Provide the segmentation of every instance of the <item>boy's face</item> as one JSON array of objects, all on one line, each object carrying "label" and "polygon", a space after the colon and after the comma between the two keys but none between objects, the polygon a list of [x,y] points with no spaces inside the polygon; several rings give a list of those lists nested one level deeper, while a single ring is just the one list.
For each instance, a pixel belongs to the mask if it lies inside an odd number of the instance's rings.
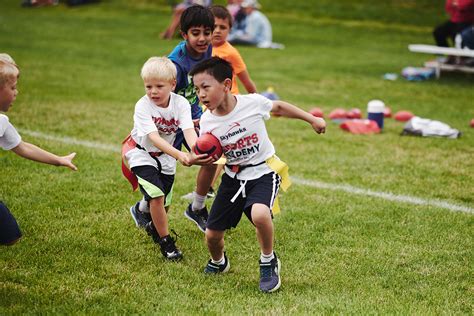
[{"label": "boy's face", "polygon": [[228,19],[222,19],[215,17],[215,28],[212,35],[212,42],[213,46],[220,46],[226,42],[230,29],[230,25]]},{"label": "boy's face", "polygon": [[232,82],[230,79],[226,79],[222,83],[217,81],[213,76],[207,73],[198,73],[193,76],[193,82],[196,88],[197,94],[200,101],[203,104],[211,111],[216,109],[222,104],[230,90]]},{"label": "boy's face", "polygon": [[18,93],[17,86],[17,80],[15,77],[15,79],[7,81],[2,88],[1,86],[0,89],[0,111],[7,112],[12,104],[15,100]]},{"label": "boy's face", "polygon": [[176,85],[176,81],[171,82],[167,80],[165,80],[154,78],[148,78],[144,79],[145,90],[147,95],[154,104],[160,107],[167,107],[169,102],[170,94],[174,89]]},{"label": "boy's face", "polygon": [[199,57],[207,51],[211,42],[212,38],[212,32],[211,28],[202,26],[194,26],[189,29],[186,33],[182,33],[183,38],[187,41],[187,47],[192,57]]}]

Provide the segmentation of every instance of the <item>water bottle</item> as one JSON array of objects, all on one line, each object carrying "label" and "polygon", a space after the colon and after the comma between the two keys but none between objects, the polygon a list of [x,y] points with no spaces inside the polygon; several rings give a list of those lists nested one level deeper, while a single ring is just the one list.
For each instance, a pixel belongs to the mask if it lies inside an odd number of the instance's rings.
[{"label": "water bottle", "polygon": [[375,121],[380,129],[383,129],[384,121],[384,115],[385,105],[383,101],[377,100],[372,100],[367,104],[368,119],[371,120]]}]

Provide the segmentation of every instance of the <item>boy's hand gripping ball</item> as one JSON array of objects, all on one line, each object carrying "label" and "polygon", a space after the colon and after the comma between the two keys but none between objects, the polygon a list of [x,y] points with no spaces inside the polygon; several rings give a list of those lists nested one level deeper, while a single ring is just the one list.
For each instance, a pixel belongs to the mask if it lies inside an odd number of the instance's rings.
[{"label": "boy's hand gripping ball", "polygon": [[196,142],[193,150],[195,154],[207,154],[211,157],[216,157],[218,158],[222,156],[223,151],[219,141],[215,136],[209,133],[207,133],[202,135],[198,138]]}]

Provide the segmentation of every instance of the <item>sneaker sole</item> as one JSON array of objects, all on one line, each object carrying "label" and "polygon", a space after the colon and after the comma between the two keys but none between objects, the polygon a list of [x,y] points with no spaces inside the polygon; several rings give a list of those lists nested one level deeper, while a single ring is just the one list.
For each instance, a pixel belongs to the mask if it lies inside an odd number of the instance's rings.
[{"label": "sneaker sole", "polygon": [[131,206],[130,209],[130,213],[136,225],[136,227],[140,228],[141,227],[138,222],[134,215],[134,207],[136,206]]},{"label": "sneaker sole", "polygon": [[264,291],[262,292],[268,293],[272,293],[276,291],[280,288],[281,284],[281,279],[280,275],[281,269],[281,263],[279,259],[277,259],[278,263],[278,283],[275,287],[270,290],[266,291]]},{"label": "sneaker sole", "polygon": [[187,218],[194,223],[195,223],[199,230],[203,232],[204,233],[205,233],[205,229],[204,231],[197,222],[187,214],[186,210],[184,213],[184,214],[186,218]]},{"label": "sneaker sole", "polygon": [[230,262],[227,258],[227,264],[226,268],[220,273],[225,273],[229,271],[230,269]]}]

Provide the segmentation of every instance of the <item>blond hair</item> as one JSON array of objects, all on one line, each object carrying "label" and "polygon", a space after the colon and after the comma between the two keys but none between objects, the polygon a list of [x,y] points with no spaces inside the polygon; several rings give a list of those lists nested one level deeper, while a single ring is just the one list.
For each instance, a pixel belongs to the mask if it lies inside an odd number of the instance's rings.
[{"label": "blond hair", "polygon": [[141,70],[141,76],[143,80],[150,79],[156,79],[163,80],[171,82],[176,80],[177,72],[176,68],[172,61],[166,57],[151,57],[146,61]]},{"label": "blond hair", "polygon": [[5,53],[0,53],[0,87],[4,87],[5,83],[11,82],[18,78],[19,74],[19,69],[15,62],[11,56]]}]

